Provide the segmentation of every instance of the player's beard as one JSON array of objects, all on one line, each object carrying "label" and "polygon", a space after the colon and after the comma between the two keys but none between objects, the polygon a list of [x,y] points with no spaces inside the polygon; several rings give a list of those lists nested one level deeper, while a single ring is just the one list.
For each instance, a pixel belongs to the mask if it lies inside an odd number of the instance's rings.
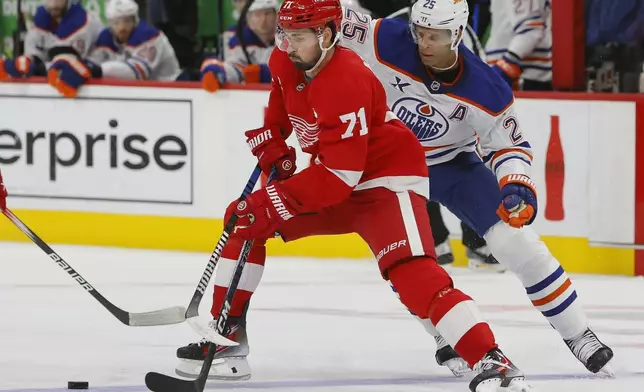
[{"label": "player's beard", "polygon": [[308,71],[314,68],[320,59],[322,55],[322,50],[318,48],[316,58],[310,62],[305,62],[298,56],[293,55],[289,54],[289,57],[294,64],[295,67],[300,70],[304,71]]}]

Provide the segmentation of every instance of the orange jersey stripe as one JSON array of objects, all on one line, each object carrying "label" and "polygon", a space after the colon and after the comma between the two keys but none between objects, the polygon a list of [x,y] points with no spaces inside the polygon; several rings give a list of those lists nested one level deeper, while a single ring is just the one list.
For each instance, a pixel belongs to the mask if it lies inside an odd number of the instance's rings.
[{"label": "orange jersey stripe", "polygon": [[493,156],[491,160],[491,164],[498,158],[504,154],[511,152],[517,152],[526,155],[531,161],[533,160],[533,156],[529,153],[522,149],[516,148],[509,148],[511,149],[506,149],[500,150]]},{"label": "orange jersey stripe", "polygon": [[546,24],[542,21],[533,21],[528,23],[524,26],[529,27],[536,27],[543,26]]},{"label": "orange jersey stripe", "polygon": [[560,287],[549,295],[539,300],[536,300],[532,301],[533,305],[539,307],[537,306],[542,306],[547,304],[553,301],[566,291],[571,285],[571,283],[570,279],[567,279]]}]

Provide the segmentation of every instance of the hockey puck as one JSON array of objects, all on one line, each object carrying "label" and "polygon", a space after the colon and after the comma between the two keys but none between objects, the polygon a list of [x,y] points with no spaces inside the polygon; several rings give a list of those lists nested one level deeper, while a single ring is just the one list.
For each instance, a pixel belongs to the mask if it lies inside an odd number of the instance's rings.
[{"label": "hockey puck", "polygon": [[89,383],[86,381],[68,381],[68,389],[88,389],[89,387]]}]

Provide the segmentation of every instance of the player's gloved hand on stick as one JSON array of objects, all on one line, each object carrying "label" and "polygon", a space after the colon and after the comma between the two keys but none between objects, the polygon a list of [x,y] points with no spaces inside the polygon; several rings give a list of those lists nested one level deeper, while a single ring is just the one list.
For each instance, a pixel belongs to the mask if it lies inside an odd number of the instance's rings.
[{"label": "player's gloved hand on stick", "polygon": [[293,175],[296,169],[295,159],[296,155],[294,148],[288,146],[278,130],[267,128],[260,128],[245,132],[247,139],[247,143],[251,149],[253,155],[258,159],[261,169],[267,175],[269,176],[274,167],[276,171],[275,180],[283,180]]},{"label": "player's gloved hand on stick", "polygon": [[262,239],[274,238],[280,224],[292,218],[296,214],[297,208],[296,204],[280,187],[278,183],[272,183],[263,188],[254,192],[242,201],[236,200],[229,205],[226,211],[225,222],[227,222],[234,212],[239,218],[235,227],[235,232],[245,240]]},{"label": "player's gloved hand on stick", "polygon": [[512,174],[502,178],[500,182],[502,202],[497,211],[500,218],[511,226],[517,228],[530,224],[534,221],[537,211],[537,200],[535,186],[534,182],[527,176],[522,174]]},{"label": "player's gloved hand on stick", "polygon": [[207,59],[202,63],[201,70],[201,76],[202,86],[206,91],[213,92],[220,90],[223,85],[227,82],[227,78],[225,69],[223,64],[220,60],[214,59]]},{"label": "player's gloved hand on stick", "polygon": [[5,185],[3,180],[1,170],[0,173],[0,210],[4,211],[6,208],[6,198],[8,195]]},{"label": "player's gloved hand on stick", "polygon": [[0,59],[0,80],[6,80],[10,78],[17,78],[28,77],[32,75],[34,71],[35,67],[35,61],[32,61],[30,57],[24,56],[19,56],[14,59]]},{"label": "player's gloved hand on stick", "polygon": [[514,87],[514,86],[521,74],[520,59],[515,55],[509,52],[496,62],[496,63],[492,65],[492,69],[507,82],[510,87]]}]

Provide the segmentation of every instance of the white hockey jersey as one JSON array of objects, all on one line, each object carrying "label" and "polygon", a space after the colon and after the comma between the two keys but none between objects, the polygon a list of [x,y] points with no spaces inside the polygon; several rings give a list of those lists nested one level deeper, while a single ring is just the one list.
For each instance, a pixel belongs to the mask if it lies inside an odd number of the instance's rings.
[{"label": "white hockey jersey", "polygon": [[40,58],[45,64],[53,60],[47,55],[50,49],[57,46],[72,46],[84,59],[89,54],[103,26],[97,18],[90,14],[79,4],[74,4],[65,12],[59,24],[54,20],[44,6],[39,6],[34,16],[33,25],[29,28],[25,37],[25,56]]},{"label": "white hockey jersey", "polygon": [[522,77],[529,80],[547,82],[552,80],[552,54],[551,11],[550,0],[491,0],[490,10],[491,14],[491,29],[489,38],[486,44],[486,53],[490,64],[495,62],[509,51],[515,54],[521,61]]},{"label": "white hockey jersey", "polygon": [[225,50],[230,40],[236,35],[237,25],[235,24],[233,25],[228,27],[222,34],[222,44],[223,42],[222,48]]},{"label": "white hockey jersey", "polygon": [[479,152],[486,163],[499,179],[508,174],[517,173],[530,175],[532,157],[529,143],[523,138],[513,105],[514,101],[513,93],[507,84],[488,66],[462,44],[459,48],[460,73],[454,83],[444,83],[434,78],[421,62],[407,22],[399,19],[375,19],[346,8],[342,30],[343,34],[342,45],[352,49],[360,55],[383,84],[391,110],[414,132],[424,147],[428,166],[449,161],[462,152]]},{"label": "white hockey jersey", "polygon": [[223,64],[226,71],[227,82],[234,83],[239,83],[244,82],[244,75],[242,71],[243,67],[250,64],[267,64],[275,45],[265,45],[261,40],[248,26],[243,26],[243,40],[249,58],[247,58],[237,34],[233,34],[224,48],[224,59]]},{"label": "white hockey jersey", "polygon": [[126,45],[119,44],[108,27],[102,30],[97,41],[96,46],[89,57],[91,61],[101,65],[104,78],[111,78],[133,80],[175,81],[181,72],[174,50],[164,33],[141,20],[133,31]]}]

